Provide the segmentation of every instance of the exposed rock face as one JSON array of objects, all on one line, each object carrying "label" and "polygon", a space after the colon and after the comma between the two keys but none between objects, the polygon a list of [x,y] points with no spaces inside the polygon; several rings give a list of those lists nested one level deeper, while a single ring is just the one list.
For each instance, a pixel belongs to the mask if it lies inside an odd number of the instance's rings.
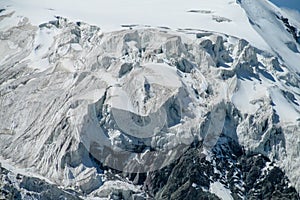
[{"label": "exposed rock face", "polygon": [[233,199],[299,199],[299,195],[294,188],[289,186],[287,178],[282,170],[269,161],[269,159],[259,154],[245,154],[240,146],[234,141],[222,136],[221,140],[230,140],[223,144],[217,146],[214,150],[215,151],[212,160],[207,161],[201,153],[201,148],[195,147],[188,150],[177,163],[161,170],[148,175],[144,186],[146,190],[150,194],[156,199],[213,199],[226,198],[226,196],[220,196],[212,195],[210,189],[214,182],[219,182],[225,185],[225,190],[231,191],[231,195]]},{"label": "exposed rock face", "polygon": [[[247,152],[233,137],[229,137],[222,133],[217,144],[212,150],[212,154],[208,157],[203,154],[203,146],[199,143],[187,150],[181,158],[173,164],[163,169],[149,174],[144,185],[144,189],[156,199],[203,199],[212,199],[227,198],[224,193],[218,196],[212,195],[208,192],[212,192],[212,184],[220,182],[225,186],[222,190],[227,190],[231,192],[231,199],[299,199],[299,196],[295,188],[290,186],[288,179],[282,170],[273,162],[267,157],[253,152]],[[225,123],[224,130],[233,125]]]},{"label": "exposed rock face", "polygon": [[[64,188],[73,188],[80,196],[132,199],[220,199],[222,190],[233,199],[279,198],[300,199],[295,189],[300,190],[299,171],[299,108],[300,97],[295,86],[299,86],[299,75],[290,71],[274,57],[253,47],[245,41],[223,35],[188,36],[152,29],[130,30],[103,34],[99,28],[82,23],[73,23],[58,16],[57,20],[35,27],[24,20],[14,27],[0,32],[0,122],[0,138],[1,156],[22,168],[29,168]],[[33,191],[34,198],[47,197],[49,190],[56,196],[63,195],[67,198],[77,198],[63,190],[37,179],[23,176],[17,188],[0,189],[23,199],[18,187]],[[284,115],[280,103],[287,104],[291,117]],[[9,178],[8,172],[2,169],[2,180]],[[1,183],[1,187],[5,188],[10,182]]]},{"label": "exposed rock face", "polygon": [[3,199],[69,199],[80,200],[79,196],[80,194],[74,191],[70,190],[64,190],[57,187],[57,185],[51,184],[45,181],[38,178],[22,176],[21,174],[16,174],[1,167],[0,180],[0,198]]},{"label": "exposed rock face", "polygon": [[[297,28],[291,25],[289,22],[288,18],[282,17],[284,16],[278,17],[277,15],[278,19],[279,19],[283,22],[286,27],[287,31],[291,34],[296,41],[296,42],[300,44],[300,38],[299,31],[297,34]],[[296,48],[297,50],[297,47]]]}]

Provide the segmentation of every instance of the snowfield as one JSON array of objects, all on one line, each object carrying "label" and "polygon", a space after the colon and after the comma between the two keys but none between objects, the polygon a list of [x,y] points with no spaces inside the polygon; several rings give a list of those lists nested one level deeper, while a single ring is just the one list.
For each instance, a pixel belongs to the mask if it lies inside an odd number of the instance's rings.
[{"label": "snowfield", "polygon": [[[47,21],[54,20],[54,16],[62,16],[74,21],[82,21],[99,26],[104,31],[111,31],[123,29],[121,25],[132,25],[140,27],[150,26],[151,27],[165,27],[173,30],[180,29],[199,29],[214,32],[218,32],[246,39],[252,44],[263,49],[267,49],[271,48],[267,44],[252,27],[244,10],[232,0],[220,0],[208,1],[186,0],[183,5],[181,0],[154,0],[150,1],[146,0],[132,0],[128,1],[116,0],[107,1],[103,0],[97,0],[79,1],[75,2],[71,0],[59,0],[47,1],[31,0],[27,1],[9,0],[5,0],[0,3],[2,7],[9,5],[13,6],[17,10],[20,15],[28,17],[31,23],[38,25]],[[223,19],[229,19],[219,22],[215,19]]]}]

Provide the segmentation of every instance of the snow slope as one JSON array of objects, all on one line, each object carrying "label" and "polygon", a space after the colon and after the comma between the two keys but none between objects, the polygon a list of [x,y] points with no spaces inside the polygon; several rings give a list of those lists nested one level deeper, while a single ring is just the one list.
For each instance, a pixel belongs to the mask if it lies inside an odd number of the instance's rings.
[{"label": "snow slope", "polygon": [[[246,13],[241,7],[232,0],[216,0],[212,1],[198,0],[186,0],[183,5],[181,0],[154,0],[150,1],[146,0],[130,0],[126,1],[120,0],[113,0],[109,1],[101,0],[97,0],[79,1],[75,2],[71,0],[57,0],[49,1],[29,0],[25,1],[13,0],[0,1],[0,7],[12,6],[21,15],[29,18],[31,22],[37,25],[54,19],[55,15],[66,17],[74,21],[82,21],[99,26],[104,31],[112,31],[122,29],[121,25],[137,25],[142,27],[146,26],[157,27],[167,27],[174,30],[179,29],[200,29],[208,31],[219,32],[238,37],[247,39],[252,44],[262,49],[270,49],[264,41],[248,22]],[[219,18],[220,22],[216,22]]]},{"label": "snow slope", "polygon": [[[267,0],[258,1],[248,0],[241,0],[241,5],[245,10],[249,19],[253,25],[254,29],[259,33],[266,43],[268,43],[274,53],[283,60],[285,64],[289,66],[293,71],[300,72],[299,62],[300,64],[300,46],[288,31],[286,26],[282,22],[279,18],[286,14],[285,12],[276,7]],[[296,21],[300,21],[297,18]],[[299,24],[296,24],[299,28]],[[286,15],[282,17],[287,17]]]},{"label": "snow slope", "polygon": [[[296,63],[300,63],[299,45],[295,42],[282,23],[276,16],[281,17],[287,17],[285,12],[275,6],[270,2],[266,0],[259,1],[243,0],[236,1],[241,4],[239,6],[234,0],[216,0],[212,1],[196,0],[188,0],[183,4],[178,0],[166,0],[162,1],[158,0],[149,1],[145,0],[134,0],[126,1],[114,0],[110,1],[96,0],[80,1],[76,2],[69,0],[40,1],[36,0],[21,1],[15,0],[6,0],[0,2],[0,6],[6,8],[11,7],[21,15],[28,17],[33,24],[37,25],[54,19],[54,16],[62,16],[75,21],[82,21],[99,26],[104,31],[110,31],[122,29],[129,26],[148,27],[164,27],[174,29],[196,29],[223,33],[245,39],[255,46],[263,50],[267,50],[281,57],[293,70],[298,71],[298,67]],[[291,21],[299,22],[298,20],[289,15]],[[293,52],[297,55],[290,56]]]}]

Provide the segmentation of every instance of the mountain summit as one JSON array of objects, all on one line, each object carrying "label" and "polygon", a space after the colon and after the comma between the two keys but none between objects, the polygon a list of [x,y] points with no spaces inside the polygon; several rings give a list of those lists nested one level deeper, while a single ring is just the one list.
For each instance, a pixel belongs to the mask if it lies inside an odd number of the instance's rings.
[{"label": "mountain summit", "polygon": [[45,2],[30,0],[25,3],[20,1],[4,0],[0,2],[0,141],[0,199],[202,199],[300,199],[300,52],[300,27],[298,21],[266,0],[244,0],[234,1],[220,0],[206,1],[152,0],[112,1],[95,0],[76,2],[68,0]]}]

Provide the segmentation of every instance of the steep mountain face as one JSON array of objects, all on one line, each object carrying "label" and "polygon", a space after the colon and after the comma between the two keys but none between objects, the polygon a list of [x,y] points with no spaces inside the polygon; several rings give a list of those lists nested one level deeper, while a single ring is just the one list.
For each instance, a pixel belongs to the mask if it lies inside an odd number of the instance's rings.
[{"label": "steep mountain face", "polygon": [[272,5],[267,1],[257,1],[254,3],[249,0],[243,0],[239,2],[245,10],[250,21],[254,28],[263,38],[269,45],[274,53],[276,55],[281,58],[284,62],[292,68],[290,69],[299,73],[299,68],[296,63],[300,63],[299,48],[299,38],[298,40],[299,31],[296,27],[290,24],[284,13],[282,14],[279,9]]},{"label": "steep mountain face", "polygon": [[[29,18],[18,16],[19,8],[4,7],[0,13],[0,132],[1,163],[0,184],[0,197],[6,199],[103,199],[299,199],[300,183],[300,105],[299,44],[296,25],[286,19],[279,9],[264,1],[243,1],[216,3],[227,5],[226,9],[240,7],[237,12],[244,21],[240,22],[235,14],[231,16],[221,15],[215,4],[206,4],[214,7],[210,10],[186,10],[185,14],[211,15],[211,25],[216,31],[203,30],[192,28],[175,30],[171,28],[127,25],[127,30],[107,32],[98,27],[82,22],[74,22],[59,16],[54,20],[36,25]],[[227,24],[233,27],[235,22],[245,24],[246,32],[223,29]]]}]

